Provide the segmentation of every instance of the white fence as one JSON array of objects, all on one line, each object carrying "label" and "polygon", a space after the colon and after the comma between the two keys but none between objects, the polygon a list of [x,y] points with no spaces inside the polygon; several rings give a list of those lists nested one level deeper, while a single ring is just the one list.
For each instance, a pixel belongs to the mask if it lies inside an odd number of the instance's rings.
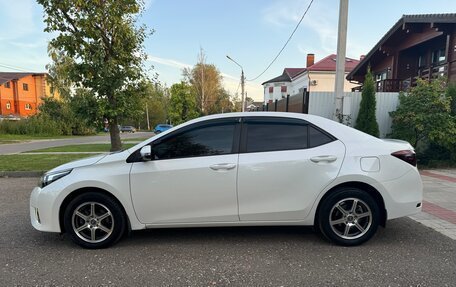
[{"label": "white fence", "polygon": [[[376,116],[379,127],[380,135],[381,138],[385,138],[391,131],[392,120],[389,114],[390,111],[395,111],[399,103],[398,97],[399,93],[388,93],[378,92],[376,95]],[[313,114],[332,119],[335,108],[335,96],[334,92],[310,92],[309,97],[309,114]],[[349,105],[350,117],[351,117],[350,122],[351,126],[354,126],[358,115],[361,98],[361,92],[345,92],[344,103],[344,112]]]}]

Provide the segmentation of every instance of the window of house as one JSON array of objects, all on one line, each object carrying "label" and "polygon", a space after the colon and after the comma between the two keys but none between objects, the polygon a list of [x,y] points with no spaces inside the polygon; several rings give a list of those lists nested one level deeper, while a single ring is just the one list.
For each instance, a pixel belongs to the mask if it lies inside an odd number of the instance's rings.
[{"label": "window of house", "polygon": [[24,83],[23,84],[23,89],[24,91],[28,91],[28,84]]},{"label": "window of house", "polygon": [[12,103],[8,102],[6,104],[6,109],[9,110],[11,109],[11,104]]},{"label": "window of house", "polygon": [[270,87],[269,88],[269,93],[273,93],[273,91],[274,87],[272,86]]},{"label": "window of house", "polygon": [[31,104],[25,104],[25,109],[27,110],[31,110],[32,108]]},{"label": "window of house", "polygon": [[287,86],[281,86],[281,91],[282,93],[286,93],[287,91]]},{"label": "window of house", "polygon": [[432,63],[434,64],[438,64],[444,62],[445,62],[446,58],[445,51],[445,49],[441,48],[443,49],[436,50],[432,52]]},{"label": "window of house", "polygon": [[246,152],[261,152],[285,150],[303,149],[307,148],[308,124],[302,120],[282,119],[265,118],[265,119],[254,118],[252,119],[246,119],[247,130],[245,148]]},{"label": "window of house", "polygon": [[153,149],[156,159],[168,159],[205,156],[220,155],[232,153],[235,129],[238,119],[234,119],[219,120],[199,125],[186,131],[181,132],[171,136],[158,143],[153,145]]},{"label": "window of house", "polygon": [[427,63],[425,55],[420,55],[418,59],[418,67],[421,68],[426,67],[427,65]]},{"label": "window of house", "polygon": [[7,82],[4,84],[5,88],[10,88],[10,82]]}]

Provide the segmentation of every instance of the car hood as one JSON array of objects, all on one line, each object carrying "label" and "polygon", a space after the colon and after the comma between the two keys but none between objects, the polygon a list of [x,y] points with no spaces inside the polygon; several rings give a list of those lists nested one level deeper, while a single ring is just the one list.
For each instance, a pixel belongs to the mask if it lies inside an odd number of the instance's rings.
[{"label": "car hood", "polygon": [[82,159],[73,161],[59,166],[47,172],[53,172],[71,169],[86,166],[92,165],[96,163],[108,155],[106,154],[101,154],[103,155],[99,155]]}]

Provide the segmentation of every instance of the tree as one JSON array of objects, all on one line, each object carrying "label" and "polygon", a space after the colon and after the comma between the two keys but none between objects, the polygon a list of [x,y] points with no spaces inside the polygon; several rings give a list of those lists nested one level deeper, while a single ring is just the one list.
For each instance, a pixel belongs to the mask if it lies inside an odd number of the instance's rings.
[{"label": "tree", "polygon": [[380,136],[379,135],[379,129],[378,124],[376,118],[376,108],[375,89],[375,85],[373,77],[369,67],[365,79],[362,91],[362,98],[360,103],[360,107],[358,115],[355,126],[355,128],[376,137]]},{"label": "tree", "polygon": [[143,63],[146,55],[143,51],[143,42],[147,35],[145,26],[137,26],[137,15],[142,12],[143,3],[132,0],[104,0],[100,1],[66,0],[37,0],[44,8],[46,26],[45,31],[51,33],[59,33],[49,44],[53,53],[60,53],[63,58],[71,58],[73,62],[66,62],[66,76],[72,79],[79,86],[91,90],[98,99],[110,126],[111,150],[121,150],[121,144],[118,126],[120,116],[126,116],[131,114],[131,97],[144,81]]},{"label": "tree", "polygon": [[445,79],[440,78],[429,82],[418,78],[416,87],[411,88],[407,94],[403,93],[399,94],[399,105],[396,111],[390,113],[392,118],[392,137],[405,140],[409,142],[416,148],[422,148],[421,144],[433,143],[451,149],[456,145],[456,116],[451,114],[452,90],[451,86],[447,89],[445,83]]},{"label": "tree", "polygon": [[205,115],[216,109],[212,106],[216,105],[217,99],[222,91],[222,77],[220,72],[215,65],[206,63],[206,56],[201,48],[200,54],[198,56],[198,63],[191,69],[186,68],[183,72],[185,80],[193,87],[197,100],[197,104],[201,114]]},{"label": "tree", "polygon": [[197,109],[197,103],[196,96],[192,87],[186,83],[182,81],[181,83],[175,84],[171,86],[170,91],[170,96],[168,108],[168,115],[170,120],[173,125],[179,124],[199,116]]}]

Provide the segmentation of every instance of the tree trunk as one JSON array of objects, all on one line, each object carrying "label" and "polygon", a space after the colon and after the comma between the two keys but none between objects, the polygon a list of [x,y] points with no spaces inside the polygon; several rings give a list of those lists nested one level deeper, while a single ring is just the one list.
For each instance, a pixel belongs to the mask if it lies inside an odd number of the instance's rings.
[{"label": "tree trunk", "polygon": [[118,125],[118,119],[119,118],[115,117],[109,121],[110,138],[111,142],[111,147],[110,151],[117,151],[121,150],[122,146],[122,145],[120,137],[120,133]]}]

